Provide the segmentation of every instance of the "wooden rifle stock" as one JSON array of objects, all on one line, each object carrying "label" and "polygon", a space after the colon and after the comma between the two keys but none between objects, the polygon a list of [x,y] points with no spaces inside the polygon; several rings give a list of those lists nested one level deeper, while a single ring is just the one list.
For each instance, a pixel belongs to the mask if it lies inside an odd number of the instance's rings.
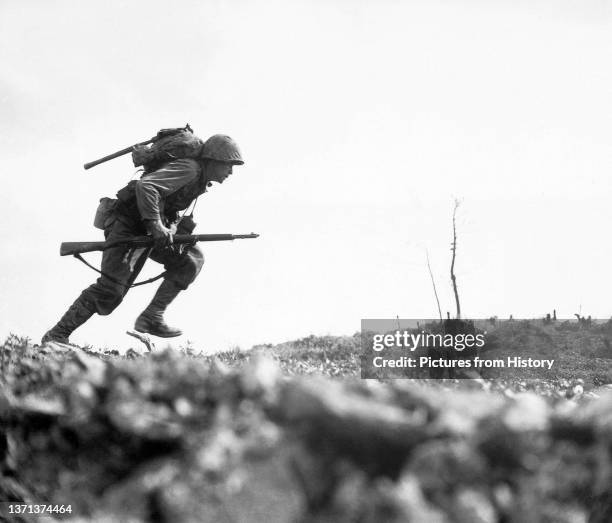
[{"label": "wooden rifle stock", "polygon": [[[153,246],[155,240],[150,236],[137,236],[127,238],[109,241],[77,242],[63,242],[60,247],[60,255],[62,256],[79,254],[97,251],[103,251],[115,247],[123,245],[128,245],[135,248]],[[183,234],[173,235],[173,243],[178,244],[193,243],[201,241],[231,241],[238,239],[256,238],[260,235],[253,233],[248,234],[197,234],[193,235]]]}]

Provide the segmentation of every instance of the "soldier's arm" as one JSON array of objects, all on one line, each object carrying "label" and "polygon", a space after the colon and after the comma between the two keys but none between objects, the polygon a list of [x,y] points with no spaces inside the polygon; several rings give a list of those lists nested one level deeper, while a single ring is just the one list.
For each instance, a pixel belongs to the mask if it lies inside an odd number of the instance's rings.
[{"label": "soldier's arm", "polygon": [[142,218],[145,220],[152,220],[156,221],[160,220],[160,203],[162,200],[194,180],[199,176],[200,172],[197,162],[183,159],[184,160],[176,160],[168,163],[158,170],[144,176],[137,182],[135,190],[138,208]]}]

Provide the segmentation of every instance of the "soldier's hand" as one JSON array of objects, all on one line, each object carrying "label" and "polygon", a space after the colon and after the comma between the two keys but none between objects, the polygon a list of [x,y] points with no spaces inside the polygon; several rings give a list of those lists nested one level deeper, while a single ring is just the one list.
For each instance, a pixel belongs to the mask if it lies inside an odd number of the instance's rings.
[{"label": "soldier's hand", "polygon": [[172,245],[173,241],[173,235],[172,231],[164,226],[160,220],[147,220],[146,222],[148,231],[153,237],[156,248],[164,248]]}]

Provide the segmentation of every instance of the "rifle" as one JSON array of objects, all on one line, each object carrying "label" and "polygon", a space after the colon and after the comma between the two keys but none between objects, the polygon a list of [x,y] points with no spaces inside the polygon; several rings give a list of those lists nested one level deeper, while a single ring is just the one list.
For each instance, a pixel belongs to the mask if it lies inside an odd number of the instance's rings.
[{"label": "rifle", "polygon": [[163,129],[158,132],[157,135],[148,140],[138,143],[96,160],[84,164],[84,169],[89,169],[95,166],[110,160],[124,155],[133,152],[135,147],[147,145],[155,142],[165,137],[185,131],[193,132],[188,123],[184,128],[173,128]]},{"label": "rifle", "polygon": [[[118,246],[125,245],[136,248],[143,247],[151,247],[154,243],[152,236],[136,236],[117,240],[105,241],[81,242],[62,242],[60,248],[60,256],[72,255],[76,255],[87,252],[102,251]],[[249,234],[196,234],[192,235],[188,234],[178,234],[173,236],[173,244],[183,244],[201,241],[232,241],[236,239],[258,238],[260,234],[251,233]]]}]

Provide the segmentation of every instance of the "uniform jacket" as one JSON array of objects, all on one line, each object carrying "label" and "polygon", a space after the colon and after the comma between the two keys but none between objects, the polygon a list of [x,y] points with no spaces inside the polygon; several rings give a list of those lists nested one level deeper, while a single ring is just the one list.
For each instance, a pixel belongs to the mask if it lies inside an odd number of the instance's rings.
[{"label": "uniform jacket", "polygon": [[192,159],[178,159],[166,164],[156,171],[146,174],[139,180],[132,181],[116,194],[120,203],[118,212],[142,224],[142,220],[162,220],[165,224],[174,223],[178,220],[178,212],[188,208],[195,199],[206,191],[207,184],[199,163]]}]

